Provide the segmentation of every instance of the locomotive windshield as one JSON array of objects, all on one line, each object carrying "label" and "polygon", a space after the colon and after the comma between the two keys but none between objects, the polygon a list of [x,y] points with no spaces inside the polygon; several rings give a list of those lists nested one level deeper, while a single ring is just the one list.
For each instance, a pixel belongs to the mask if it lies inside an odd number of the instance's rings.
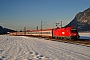
[{"label": "locomotive windshield", "polygon": [[72,30],[71,28],[71,32],[77,32],[77,29],[73,28]]}]

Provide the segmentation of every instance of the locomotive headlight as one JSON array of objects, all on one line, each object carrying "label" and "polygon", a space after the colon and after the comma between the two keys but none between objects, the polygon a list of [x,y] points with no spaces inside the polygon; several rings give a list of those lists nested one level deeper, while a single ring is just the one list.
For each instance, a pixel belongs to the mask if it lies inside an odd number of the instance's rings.
[{"label": "locomotive headlight", "polygon": [[65,32],[62,32],[62,34],[65,34]]},{"label": "locomotive headlight", "polygon": [[76,34],[72,34],[75,36],[76,36]]},{"label": "locomotive headlight", "polygon": [[77,35],[74,33],[70,35],[75,36]]},{"label": "locomotive headlight", "polygon": [[75,33],[74,35],[76,35]]}]

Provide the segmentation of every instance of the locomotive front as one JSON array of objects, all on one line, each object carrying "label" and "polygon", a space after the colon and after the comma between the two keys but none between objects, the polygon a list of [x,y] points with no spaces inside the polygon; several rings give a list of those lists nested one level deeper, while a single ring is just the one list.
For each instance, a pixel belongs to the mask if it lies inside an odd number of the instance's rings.
[{"label": "locomotive front", "polygon": [[78,39],[80,37],[76,28],[74,27],[70,29],[71,35],[71,39]]}]

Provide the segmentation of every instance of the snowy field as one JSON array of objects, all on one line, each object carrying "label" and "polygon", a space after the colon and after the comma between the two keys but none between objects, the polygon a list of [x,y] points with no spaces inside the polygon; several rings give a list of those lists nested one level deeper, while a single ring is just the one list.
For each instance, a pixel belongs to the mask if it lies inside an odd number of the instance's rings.
[{"label": "snowy field", "polygon": [[88,33],[79,33],[80,37],[80,39],[89,39],[90,41],[90,32],[86,32]]},{"label": "snowy field", "polygon": [[59,42],[46,40],[38,38],[24,37],[25,36],[20,37],[22,36],[10,36],[0,35],[0,60],[90,60],[90,47],[87,47],[85,46],[72,44]]}]

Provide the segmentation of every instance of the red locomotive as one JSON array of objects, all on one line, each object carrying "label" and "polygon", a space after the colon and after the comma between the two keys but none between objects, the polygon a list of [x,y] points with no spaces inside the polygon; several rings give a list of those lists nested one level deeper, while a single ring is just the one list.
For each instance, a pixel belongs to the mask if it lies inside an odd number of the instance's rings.
[{"label": "red locomotive", "polygon": [[72,26],[68,26],[70,27],[65,27],[57,29],[54,29],[53,32],[53,37],[54,37],[62,39],[66,39],[64,38],[69,39],[78,39],[79,37],[78,31],[77,31],[76,27]]},{"label": "red locomotive", "polygon": [[55,38],[60,39],[78,39],[79,37],[78,31],[77,31],[76,27],[72,26],[68,26],[68,27],[57,28],[51,29],[40,30],[28,31],[27,30],[26,35],[36,36],[47,37]]}]

